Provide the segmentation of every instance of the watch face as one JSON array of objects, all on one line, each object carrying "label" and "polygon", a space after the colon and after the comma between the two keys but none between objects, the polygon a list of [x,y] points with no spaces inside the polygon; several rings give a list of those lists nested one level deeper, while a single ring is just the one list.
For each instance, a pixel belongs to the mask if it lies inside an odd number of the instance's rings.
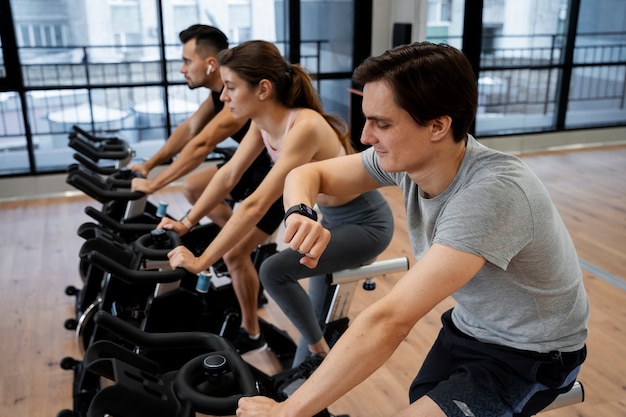
[{"label": "watch face", "polygon": [[297,213],[304,216],[309,218],[315,221],[318,219],[317,212],[311,208],[304,204],[300,204],[290,207],[286,212],[284,217],[285,221],[291,214]]},{"label": "watch face", "polygon": [[312,219],[313,220],[317,221],[317,213],[310,207],[304,204],[300,204],[299,207],[300,214],[301,214]]}]

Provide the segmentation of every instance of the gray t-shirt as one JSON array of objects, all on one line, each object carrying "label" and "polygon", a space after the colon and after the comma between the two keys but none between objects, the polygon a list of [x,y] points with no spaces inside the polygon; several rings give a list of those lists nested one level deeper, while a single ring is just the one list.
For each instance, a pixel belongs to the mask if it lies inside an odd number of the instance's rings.
[{"label": "gray t-shirt", "polygon": [[481,341],[537,352],[562,351],[574,351],[582,348],[586,340],[589,305],[582,279],[582,272],[572,240],[544,186],[534,174],[519,158],[487,148],[469,135],[465,157],[454,180],[442,194],[430,199],[424,198],[424,192],[403,172],[393,173],[382,171],[373,148],[363,151],[362,158],[366,170],[382,185],[396,185],[402,188],[407,215],[408,231],[414,254],[417,260],[434,242],[485,258],[487,263],[467,284],[453,294],[456,303],[452,317],[455,324],[461,331]]}]

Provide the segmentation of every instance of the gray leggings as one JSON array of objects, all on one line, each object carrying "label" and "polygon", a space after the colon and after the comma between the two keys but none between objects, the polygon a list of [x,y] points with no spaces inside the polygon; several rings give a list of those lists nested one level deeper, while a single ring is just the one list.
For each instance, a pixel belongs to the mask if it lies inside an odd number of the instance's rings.
[{"label": "gray leggings", "polygon": [[[264,260],[260,268],[259,275],[263,286],[302,335],[293,364],[295,367],[309,356],[308,345],[318,341],[324,336],[320,324],[324,318],[321,316],[326,294],[329,286],[326,280],[327,274],[349,268],[355,268],[377,257],[388,245],[392,238],[394,229],[392,212],[384,197],[377,191],[371,191],[340,207],[320,207],[322,217],[321,224],[331,232],[331,239],[316,268],[311,269],[298,263],[302,255],[288,248],[277,253]],[[297,280],[310,277],[308,295]]]}]

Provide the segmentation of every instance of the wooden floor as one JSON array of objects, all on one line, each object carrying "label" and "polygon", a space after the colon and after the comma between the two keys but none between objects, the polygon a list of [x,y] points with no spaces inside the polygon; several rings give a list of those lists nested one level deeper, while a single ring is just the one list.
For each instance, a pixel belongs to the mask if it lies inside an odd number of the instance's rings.
[{"label": "wooden floor", "polygon": [[[84,196],[64,197],[0,203],[0,258],[2,269],[0,282],[0,417],[54,417],[59,410],[71,407],[72,373],[61,369],[58,364],[62,357],[78,355],[73,333],[62,328],[64,320],[72,316],[74,299],[65,295],[64,288],[70,284],[79,286],[78,251],[83,241],[75,234],[79,224],[89,220],[82,210],[87,205],[100,206]],[[626,146],[600,149],[524,156],[526,161],[546,184],[572,235],[585,268],[584,279],[591,301],[590,336],[588,342],[589,355],[579,377],[585,387],[586,399],[584,403],[544,413],[545,417],[626,417],[626,292],[623,288],[626,283]],[[439,327],[439,315],[453,303],[448,298],[418,324],[386,365],[353,391],[330,407],[332,412],[353,417],[390,416],[407,405],[407,389]],[[385,194],[397,215],[395,239],[380,259],[406,255],[411,258],[400,195],[396,189],[384,189]],[[395,275],[377,279],[377,290],[372,292],[358,290],[352,305],[352,317],[387,291],[399,278]],[[153,198],[169,201],[172,215],[182,214],[188,207],[174,187]],[[271,301],[261,314],[297,338],[296,333]]]}]

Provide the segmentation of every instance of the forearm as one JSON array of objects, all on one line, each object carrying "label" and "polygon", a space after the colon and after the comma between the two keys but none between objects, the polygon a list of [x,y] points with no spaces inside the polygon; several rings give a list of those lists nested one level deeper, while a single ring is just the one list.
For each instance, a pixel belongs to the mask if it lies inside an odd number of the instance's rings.
[{"label": "forearm", "polygon": [[186,217],[192,224],[196,224],[215,207],[228,196],[229,192],[234,186],[235,182],[231,182],[231,179],[226,175],[224,170],[219,169],[188,213]]},{"label": "forearm", "polygon": [[314,204],[319,194],[324,194],[337,197],[345,197],[354,196],[381,186],[364,170],[359,153],[351,155],[310,163],[294,169],[288,174],[284,189],[284,202],[286,208],[302,203],[309,205]]},{"label": "forearm", "polygon": [[329,406],[363,381],[383,365],[407,335],[402,331],[390,331],[393,324],[374,314],[368,314],[367,309],[353,321],[346,332],[333,347],[327,357],[316,371],[285,403],[286,416],[310,416]]},{"label": "forearm", "polygon": [[254,205],[248,204],[244,201],[233,213],[219,233],[200,256],[201,264],[203,268],[207,268],[216,262],[227,252],[239,243],[255,226],[263,216],[267,209],[258,205]]},{"label": "forearm", "polygon": [[283,196],[283,201],[285,210],[295,205],[302,203],[312,207],[315,203],[320,192],[320,188],[321,178],[318,171],[310,163],[293,169],[287,176],[285,180]]},{"label": "forearm", "polygon": [[456,250],[440,244],[433,244],[429,250],[400,278],[386,295],[360,313],[332,348],[328,356],[311,376],[285,403],[286,415],[290,416],[311,415],[323,408],[328,406],[368,377],[389,358],[417,323],[437,305],[472,279],[485,263],[485,259],[476,255]]},{"label": "forearm", "polygon": [[192,137],[189,131],[187,123],[184,122],[176,128],[172,134],[166,141],[164,145],[151,157],[144,164],[148,169],[150,171],[155,167],[171,159],[183,149],[185,145]]},{"label": "forearm", "polygon": [[214,146],[209,147],[205,146],[191,146],[190,142],[190,146],[186,146],[175,160],[166,168],[162,171],[151,181],[152,193],[166,186],[190,172],[201,164],[205,160],[207,155],[214,149]]}]

